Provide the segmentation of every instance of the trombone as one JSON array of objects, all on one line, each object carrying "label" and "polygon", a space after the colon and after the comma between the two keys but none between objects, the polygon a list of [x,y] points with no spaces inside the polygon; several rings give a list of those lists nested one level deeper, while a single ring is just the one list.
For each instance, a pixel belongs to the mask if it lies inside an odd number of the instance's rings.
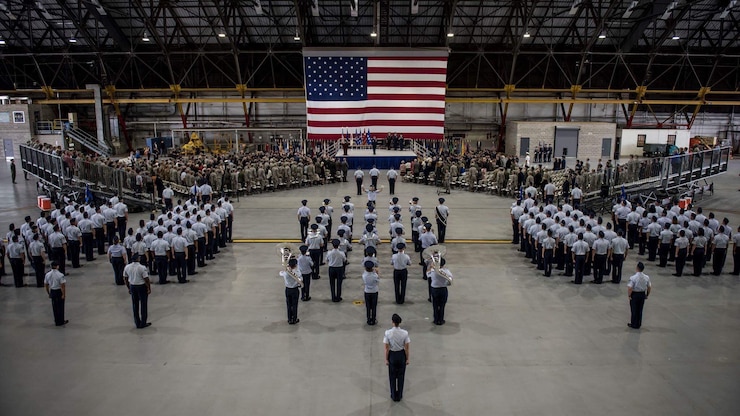
[{"label": "trombone", "polygon": [[446,253],[446,247],[443,245],[434,245],[427,248],[422,252],[422,256],[425,260],[430,262],[431,268],[448,282],[448,285],[452,285],[453,281],[452,277],[441,269],[441,261]]},{"label": "trombone", "polygon": [[289,266],[289,262],[291,258],[295,257],[295,255],[298,251],[294,245],[290,243],[278,243],[276,248],[280,256],[281,261],[281,265],[285,268],[285,272],[298,283],[300,287],[304,286],[303,280],[300,274],[294,272]]}]

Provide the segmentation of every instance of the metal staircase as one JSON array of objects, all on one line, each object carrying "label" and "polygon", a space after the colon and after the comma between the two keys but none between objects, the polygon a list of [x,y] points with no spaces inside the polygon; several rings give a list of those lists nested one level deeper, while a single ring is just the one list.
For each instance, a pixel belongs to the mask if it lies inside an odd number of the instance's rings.
[{"label": "metal staircase", "polygon": [[96,137],[78,128],[73,128],[65,130],[64,134],[71,139],[96,153],[102,156],[111,156],[111,148],[106,145],[100,146],[100,145]]}]

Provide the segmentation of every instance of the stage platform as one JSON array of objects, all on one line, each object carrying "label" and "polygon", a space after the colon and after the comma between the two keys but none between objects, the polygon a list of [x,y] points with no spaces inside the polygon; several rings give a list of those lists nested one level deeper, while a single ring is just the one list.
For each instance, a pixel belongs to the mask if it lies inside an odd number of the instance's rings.
[{"label": "stage platform", "polygon": [[395,150],[377,149],[374,156],[372,149],[354,149],[350,148],[346,156],[342,152],[341,148],[336,155],[337,159],[346,158],[350,169],[355,169],[359,167],[363,169],[369,169],[375,166],[379,169],[388,169],[392,167],[397,170],[402,160],[406,162],[417,158],[416,154],[410,150]]}]

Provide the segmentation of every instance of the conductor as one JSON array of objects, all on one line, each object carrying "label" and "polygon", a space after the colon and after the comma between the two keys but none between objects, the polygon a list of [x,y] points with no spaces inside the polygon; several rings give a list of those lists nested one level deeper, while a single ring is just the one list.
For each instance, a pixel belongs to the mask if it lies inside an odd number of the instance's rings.
[{"label": "conductor", "polygon": [[410,339],[407,331],[400,328],[399,326],[402,321],[401,317],[397,314],[393,314],[392,319],[393,327],[385,332],[384,339],[386,363],[389,369],[389,376],[391,399],[396,402],[401,401],[403,393],[403,389],[406,367],[409,363],[409,349]]}]

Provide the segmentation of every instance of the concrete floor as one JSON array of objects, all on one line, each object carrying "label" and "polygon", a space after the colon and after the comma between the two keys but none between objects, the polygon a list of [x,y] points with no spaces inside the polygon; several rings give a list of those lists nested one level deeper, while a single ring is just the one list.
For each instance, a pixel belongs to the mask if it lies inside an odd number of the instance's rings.
[{"label": "concrete floor", "polygon": [[[445,326],[434,327],[419,266],[412,266],[406,305],[393,305],[388,245],[381,246],[382,277],[378,327],[365,326],[364,305],[352,303],[362,298],[358,250],[351,254],[343,304],[330,303],[326,271],[312,286],[313,301],[299,303],[299,325],[287,326],[282,282],[277,276],[279,261],[272,242],[231,245],[186,285],[154,286],[149,304],[152,327],[138,331],[133,325],[128,293],[114,284],[110,266],[100,258],[68,276],[67,318],[71,321],[65,328],[54,327],[49,301],[42,289],[1,287],[0,296],[0,414],[5,415],[263,415],[307,414],[338,415],[623,415],[740,415],[740,295],[739,279],[731,275],[673,278],[671,269],[659,269],[650,263],[646,271],[653,279],[654,293],[647,302],[643,329],[634,332],[625,326],[629,316],[625,284],[574,287],[562,276],[546,279],[536,272],[510,244],[448,244],[448,264],[457,279],[450,292]],[[325,196],[337,207],[343,195],[355,195],[353,182],[242,198],[237,205],[234,238],[295,238],[299,233],[295,213],[301,199],[308,198],[314,211]],[[452,211],[448,239],[510,239],[507,199],[455,190],[447,199]],[[390,401],[381,339],[393,312],[400,313],[411,336],[411,356],[403,402]],[[9,185],[9,171],[0,168],[0,228],[36,210],[33,181]],[[740,224],[739,161],[732,161],[731,172],[715,180],[717,194],[700,205],[722,217],[728,216],[735,227]],[[415,195],[430,214],[437,198],[434,187],[399,183],[397,193],[403,205]],[[624,270],[631,271],[639,256],[630,255]]]}]

